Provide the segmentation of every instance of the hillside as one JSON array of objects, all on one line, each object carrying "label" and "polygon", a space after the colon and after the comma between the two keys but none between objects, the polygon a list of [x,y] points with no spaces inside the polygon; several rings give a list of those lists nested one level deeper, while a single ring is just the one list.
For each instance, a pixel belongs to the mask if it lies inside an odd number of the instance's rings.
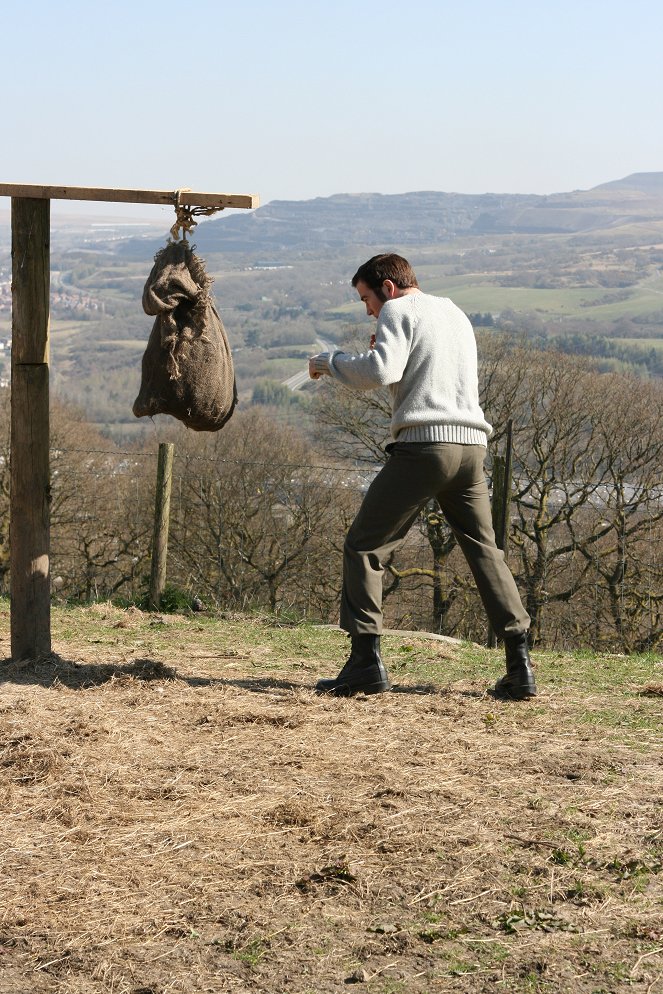
[{"label": "hillside", "polygon": [[[488,193],[480,195],[429,191],[387,195],[372,193],[343,194],[303,201],[273,201],[253,212],[221,216],[200,224],[196,233],[196,241],[202,253],[261,253],[270,258],[276,253],[286,252],[339,251],[351,246],[410,246],[443,244],[463,236],[575,233],[591,232],[644,222],[663,224],[663,173],[640,173],[588,190],[544,196]],[[141,253],[144,240],[126,243],[122,251],[133,258]]]},{"label": "hillside", "polygon": [[463,235],[480,236],[487,234],[552,234],[560,232],[587,232],[645,221],[663,223],[663,173],[639,174],[588,191],[546,196],[421,192],[396,195],[364,194],[344,194],[302,202],[275,201],[247,216],[236,215],[211,221],[201,228],[197,240],[202,251],[245,251],[255,248],[309,249],[313,247],[342,248],[352,243],[369,245],[382,244],[418,245],[443,243]]}]

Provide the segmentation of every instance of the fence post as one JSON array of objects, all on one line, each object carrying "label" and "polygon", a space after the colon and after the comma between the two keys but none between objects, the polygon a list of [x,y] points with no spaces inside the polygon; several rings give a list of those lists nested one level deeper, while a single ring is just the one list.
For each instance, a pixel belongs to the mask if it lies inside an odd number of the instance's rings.
[{"label": "fence post", "polygon": [[[495,456],[493,460],[493,480],[492,521],[498,548],[504,551],[506,560],[508,556],[508,525],[510,518],[510,502],[512,482],[512,434],[513,422],[510,418],[507,423],[506,438],[506,450],[504,456]],[[488,629],[488,646],[494,649],[497,645],[497,638],[490,623]]]},{"label": "fence post", "polygon": [[170,504],[174,443],[159,443],[158,457],[151,569],[149,596],[149,609],[159,611],[161,604],[161,599],[166,583]]}]

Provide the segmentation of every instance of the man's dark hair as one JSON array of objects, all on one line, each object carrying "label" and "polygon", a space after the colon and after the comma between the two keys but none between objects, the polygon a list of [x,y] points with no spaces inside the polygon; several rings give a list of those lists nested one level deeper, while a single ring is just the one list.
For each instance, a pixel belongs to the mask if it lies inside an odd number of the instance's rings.
[{"label": "man's dark hair", "polygon": [[352,285],[355,289],[360,280],[376,293],[380,299],[385,300],[382,286],[385,280],[391,280],[399,289],[418,288],[418,282],[415,274],[409,262],[404,258],[396,254],[384,253],[372,257],[359,268],[352,279]]}]

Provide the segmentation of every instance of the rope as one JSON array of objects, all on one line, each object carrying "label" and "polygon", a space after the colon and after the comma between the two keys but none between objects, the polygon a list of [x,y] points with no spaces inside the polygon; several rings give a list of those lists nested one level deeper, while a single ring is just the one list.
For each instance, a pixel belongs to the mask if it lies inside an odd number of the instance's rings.
[{"label": "rope", "polygon": [[181,204],[181,196],[183,193],[190,192],[190,188],[180,188],[173,195],[174,204],[176,216],[176,220],[170,230],[170,234],[172,238],[176,242],[180,240],[180,230],[182,231],[181,240],[186,241],[187,237],[198,223],[194,218],[198,216],[210,216],[224,209],[223,207],[194,207]]}]

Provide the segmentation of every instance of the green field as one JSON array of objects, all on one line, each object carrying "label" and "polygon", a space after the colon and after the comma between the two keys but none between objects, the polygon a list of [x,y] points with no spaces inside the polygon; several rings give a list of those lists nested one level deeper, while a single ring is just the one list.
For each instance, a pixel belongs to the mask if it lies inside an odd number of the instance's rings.
[{"label": "green field", "polygon": [[[554,288],[506,287],[497,285],[489,276],[471,274],[460,277],[435,276],[421,282],[426,292],[449,297],[465,311],[497,314],[509,310],[519,313],[534,313],[550,319],[572,318],[605,322],[663,312],[663,277],[651,278],[634,287],[611,289],[603,287],[568,287]],[[364,308],[358,303],[352,302],[332,309],[335,314],[346,315],[348,320],[359,320]]]},{"label": "green field", "polygon": [[105,349],[110,348],[133,350],[138,349],[144,349],[147,343],[147,339],[136,339],[116,340],[102,339],[97,342],[97,345]]},{"label": "green field", "polygon": [[648,351],[653,349],[659,352],[663,352],[663,337],[661,338],[613,338],[612,341],[619,345],[631,348],[633,347]]}]

